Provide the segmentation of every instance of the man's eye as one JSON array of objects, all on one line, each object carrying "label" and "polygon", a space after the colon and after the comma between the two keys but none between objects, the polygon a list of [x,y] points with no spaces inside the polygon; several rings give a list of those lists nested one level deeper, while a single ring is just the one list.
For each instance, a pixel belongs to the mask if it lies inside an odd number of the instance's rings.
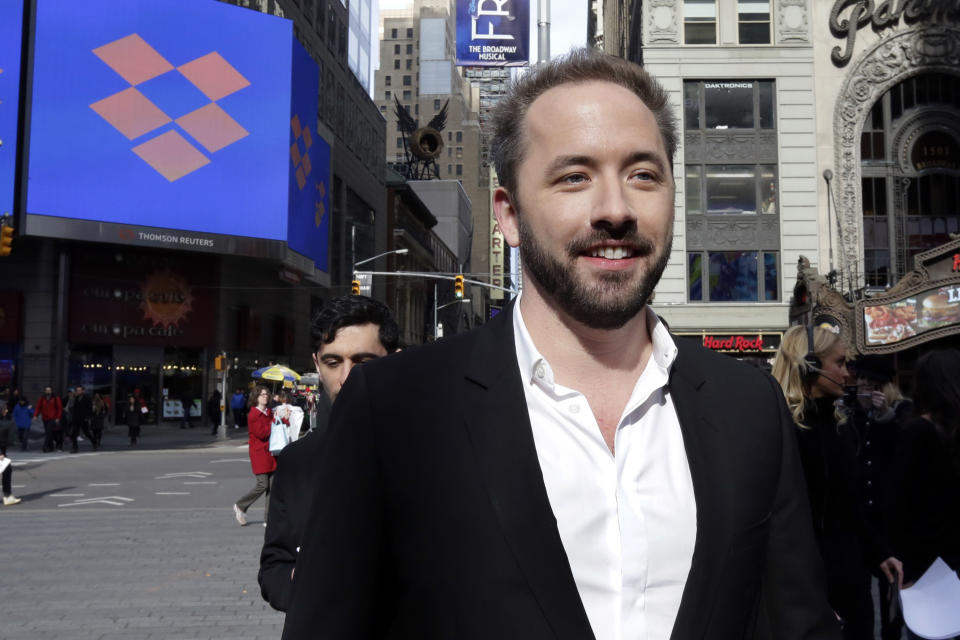
[{"label": "man's eye", "polygon": [[570,184],[580,184],[585,183],[587,179],[585,175],[577,173],[564,176],[561,180],[563,183]]},{"label": "man's eye", "polygon": [[656,175],[649,171],[642,170],[635,172],[632,176],[633,179],[641,181],[652,181],[656,180]]},{"label": "man's eye", "polygon": [[325,366],[331,368],[338,366],[340,362],[336,360],[325,360],[321,362]]}]

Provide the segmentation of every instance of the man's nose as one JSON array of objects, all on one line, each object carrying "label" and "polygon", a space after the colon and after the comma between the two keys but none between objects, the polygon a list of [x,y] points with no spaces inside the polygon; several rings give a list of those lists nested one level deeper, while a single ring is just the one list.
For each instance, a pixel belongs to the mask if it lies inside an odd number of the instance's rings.
[{"label": "man's nose", "polygon": [[601,226],[613,228],[628,228],[636,224],[636,213],[633,208],[632,204],[628,198],[627,187],[618,180],[612,178],[601,181],[600,187],[597,191],[597,200],[594,205],[591,221],[593,226]]},{"label": "man's nose", "polygon": [[343,364],[341,368],[341,373],[339,381],[341,387],[347,379],[354,365],[351,361],[347,360]]}]

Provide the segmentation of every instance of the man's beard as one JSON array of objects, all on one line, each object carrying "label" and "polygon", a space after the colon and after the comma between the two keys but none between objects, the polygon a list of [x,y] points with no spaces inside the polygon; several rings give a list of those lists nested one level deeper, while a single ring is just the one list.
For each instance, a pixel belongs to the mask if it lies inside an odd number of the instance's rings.
[{"label": "man's beard", "polygon": [[578,322],[593,329],[616,329],[623,326],[640,312],[647,303],[668,262],[672,246],[672,228],[668,232],[666,245],[649,270],[635,283],[630,282],[632,274],[625,271],[599,272],[596,282],[586,282],[576,276],[573,263],[585,251],[605,241],[614,240],[625,243],[633,248],[633,257],[637,259],[653,255],[657,248],[652,239],[639,236],[634,225],[618,228],[597,228],[589,236],[572,240],[566,247],[566,263],[551,254],[538,242],[521,212],[519,216],[519,228],[521,261],[540,288],[542,293]]}]

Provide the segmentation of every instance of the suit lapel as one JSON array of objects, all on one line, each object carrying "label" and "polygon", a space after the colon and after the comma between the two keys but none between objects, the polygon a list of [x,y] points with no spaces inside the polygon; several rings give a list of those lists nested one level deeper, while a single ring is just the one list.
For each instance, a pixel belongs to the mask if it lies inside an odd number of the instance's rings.
[{"label": "suit lapel", "polygon": [[569,565],[549,502],[537,456],[514,345],[511,307],[477,333],[477,341],[466,372],[464,406],[470,407],[472,413],[467,419],[467,431],[477,455],[492,505],[518,564],[556,637],[567,640],[582,640],[593,635]]},{"label": "suit lapel", "polygon": [[718,542],[718,534],[725,509],[720,502],[720,492],[716,491],[717,483],[722,481],[723,474],[717,463],[719,457],[715,449],[718,444],[717,429],[706,416],[710,407],[704,398],[703,387],[707,384],[705,373],[694,360],[685,340],[674,337],[679,353],[670,374],[670,391],[678,416],[693,484],[697,513],[697,531],[691,567],[682,596],[681,603],[671,636],[674,640],[703,638],[706,634],[716,582],[725,551]]}]

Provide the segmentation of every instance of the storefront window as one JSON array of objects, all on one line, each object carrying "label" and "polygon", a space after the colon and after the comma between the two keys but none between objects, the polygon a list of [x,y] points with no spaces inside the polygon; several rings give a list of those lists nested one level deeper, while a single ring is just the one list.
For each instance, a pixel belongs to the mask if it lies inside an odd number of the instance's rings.
[{"label": "storefront window", "polygon": [[684,0],[684,44],[716,44],[716,5],[715,0]]},{"label": "storefront window", "polygon": [[684,125],[686,129],[700,129],[701,125],[707,129],[775,129],[775,89],[774,82],[770,80],[744,81],[712,81],[684,81]]},{"label": "storefront window", "polygon": [[[688,301],[707,302],[753,302],[762,301],[773,302],[779,300],[779,253],[775,251],[709,251],[705,252],[689,252],[687,256],[688,272]],[[708,266],[707,286],[705,291],[702,269],[705,262]],[[762,259],[762,264],[757,261]]]}]

